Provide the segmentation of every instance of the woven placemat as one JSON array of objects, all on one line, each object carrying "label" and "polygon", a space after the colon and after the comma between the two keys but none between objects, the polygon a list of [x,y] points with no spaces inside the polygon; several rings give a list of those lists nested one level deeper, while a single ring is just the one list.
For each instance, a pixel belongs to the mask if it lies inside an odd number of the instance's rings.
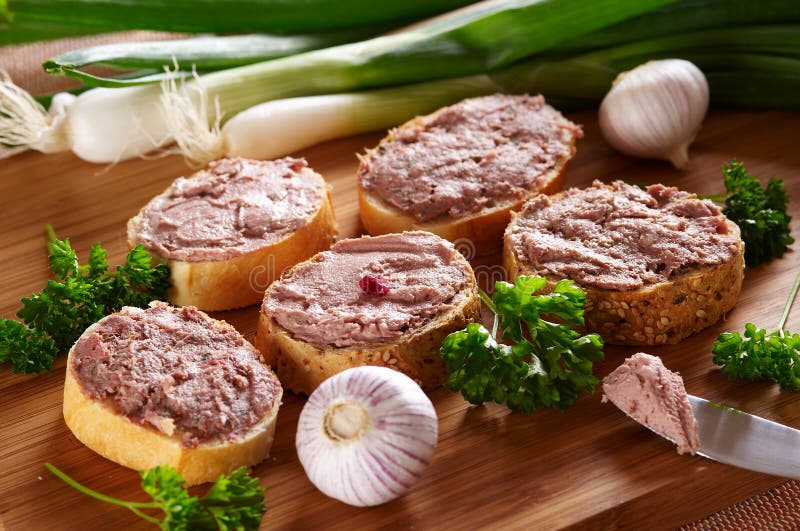
[{"label": "woven placemat", "polygon": [[800,482],[791,480],[761,494],[715,513],[701,520],[682,527],[680,531],[711,531],[736,529],[737,530],[800,530]]},{"label": "woven placemat", "polygon": [[[44,42],[0,47],[0,67],[8,72],[15,83],[34,94],[44,94],[67,89],[76,85],[76,81],[63,77],[49,76],[43,72],[40,65],[46,59],[72,49],[114,42],[126,42],[146,40],[168,40],[185,36],[180,34],[145,31],[111,33],[86,37],[62,39]],[[800,482],[788,481],[768,491],[711,515],[699,521],[683,526],[681,530],[696,531],[738,529],[755,529],[800,530]],[[0,158],[10,155],[17,151],[5,150],[0,145]]]}]

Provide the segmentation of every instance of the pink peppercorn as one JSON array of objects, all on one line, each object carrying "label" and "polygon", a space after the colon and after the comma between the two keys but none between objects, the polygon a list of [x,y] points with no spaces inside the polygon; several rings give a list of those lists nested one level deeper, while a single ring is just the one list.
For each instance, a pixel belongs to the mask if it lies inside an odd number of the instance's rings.
[{"label": "pink peppercorn", "polygon": [[362,291],[367,294],[377,296],[385,296],[389,291],[390,287],[386,279],[378,275],[366,274],[359,281],[359,285]]}]

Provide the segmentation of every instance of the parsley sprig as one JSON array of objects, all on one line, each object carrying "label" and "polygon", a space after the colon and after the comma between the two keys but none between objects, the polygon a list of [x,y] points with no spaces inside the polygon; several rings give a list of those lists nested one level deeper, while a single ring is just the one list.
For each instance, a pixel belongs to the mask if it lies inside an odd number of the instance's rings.
[{"label": "parsley sprig", "polygon": [[[445,385],[452,390],[461,392],[465,399],[474,404],[492,401],[529,413],[537,408],[548,407],[562,410],[574,403],[580,391],[593,392],[598,380],[592,375],[593,362],[603,359],[603,340],[596,334],[581,335],[573,327],[584,325],[585,293],[570,280],[560,280],[549,294],[536,294],[548,283],[543,277],[518,277],[514,284],[497,281],[492,299],[482,293],[483,300],[497,316],[492,334],[480,324],[470,323],[465,330],[452,333],[444,340],[440,352],[451,374]],[[496,341],[498,323],[504,340],[507,344]],[[562,322],[556,323],[544,317],[553,316]]]},{"label": "parsley sprig", "polygon": [[728,332],[721,334],[712,347],[713,362],[721,367],[722,373],[731,378],[739,378],[747,380],[775,380],[782,389],[800,391],[800,334],[783,330],[791,308],[800,286],[800,272],[798,274],[789,295],[776,331],[770,333],[752,323],[746,323],[744,333]]},{"label": "parsley sprig", "polygon": [[152,300],[165,300],[169,284],[169,270],[165,263],[154,265],[150,256],[141,245],[134,248],[127,256],[124,264],[111,271],[107,261],[107,252],[99,243],[91,247],[87,264],[79,265],[77,254],[71,247],[69,239],[59,240],[50,226],[47,226],[49,266],[56,279],[49,280],[41,292],[22,299],[22,307],[16,314],[23,322],[0,318],[0,363],[11,362],[13,371],[19,373],[36,373],[52,369],[53,361],[59,353],[67,350],[87,327],[101,318],[126,306],[145,307]]},{"label": "parsley sprig", "polygon": [[[257,478],[249,476],[245,467],[241,467],[227,476],[221,475],[202,499],[190,495],[184,486],[185,481],[175,469],[167,466],[159,466],[149,470],[140,472],[142,489],[152,498],[152,502],[133,502],[111,497],[85,487],[48,462],[45,467],[56,476],[80,492],[99,500],[127,508],[141,518],[159,526],[164,530],[245,530],[258,529],[266,508],[263,503],[265,488],[260,486]],[[145,509],[160,509],[164,514],[162,519],[146,513]]]},{"label": "parsley sprig", "polygon": [[782,257],[787,248],[794,240],[790,233],[789,223],[791,219],[787,214],[787,205],[789,198],[782,181],[773,177],[763,189],[758,179],[750,174],[741,162],[733,160],[722,168],[727,193],[724,202],[723,214],[740,227],[742,238],[745,243],[745,261],[747,266],[754,267],[775,257]]}]

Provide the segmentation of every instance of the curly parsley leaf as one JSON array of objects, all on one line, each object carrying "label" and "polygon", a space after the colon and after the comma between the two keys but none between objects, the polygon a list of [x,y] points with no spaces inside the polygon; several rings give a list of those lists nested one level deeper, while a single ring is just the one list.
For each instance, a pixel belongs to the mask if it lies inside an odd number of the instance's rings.
[{"label": "curly parsley leaf", "polygon": [[[98,500],[128,508],[138,516],[167,530],[173,531],[196,530],[253,530],[258,529],[266,509],[263,502],[265,488],[259,485],[258,479],[248,475],[245,467],[241,467],[227,476],[221,475],[202,498],[190,495],[185,487],[185,479],[174,469],[167,466],[159,466],[147,471],[141,471],[142,488],[153,500],[149,502],[132,502],[110,497],[83,486],[49,463],[45,463],[45,467],[56,476],[77,490]],[[159,518],[146,513],[141,509],[160,509],[165,517]]]},{"label": "curly parsley leaf", "polygon": [[109,268],[107,261],[107,251],[99,244],[94,244],[90,250],[90,255],[86,265],[84,266],[84,270],[89,278],[102,278],[107,272]]},{"label": "curly parsley leaf", "polygon": [[729,332],[721,334],[712,348],[713,362],[722,367],[722,373],[728,377],[749,380],[775,380],[782,390],[800,391],[800,334],[792,334],[777,332],[767,333],[765,329],[756,327],[753,323],[747,323],[743,335],[736,332]]},{"label": "curly parsley leaf", "polygon": [[773,380],[779,384],[780,389],[796,391],[800,390],[800,334],[791,334],[783,329],[800,286],[800,274],[799,272],[790,291],[777,331],[770,333],[752,323],[746,323],[744,333],[728,332],[721,334],[712,347],[713,362],[721,367],[722,373],[731,379],[736,378],[748,380]]},{"label": "curly parsley leaf", "polygon": [[0,359],[0,363],[12,362],[12,371],[19,373],[36,373],[52,369],[53,360],[57,357],[59,351],[53,340],[37,330],[30,328],[24,324],[14,320],[0,319]]},{"label": "curly parsley leaf", "polygon": [[125,306],[136,306],[143,307],[153,300],[166,300],[170,273],[165,262],[152,267],[152,257],[139,245],[130,251],[123,266],[118,266],[114,275],[110,275],[111,282],[104,301],[106,305],[118,308]]},{"label": "curly parsley leaf", "polygon": [[211,515],[219,529],[257,529],[267,508],[263,503],[264,488],[259,486],[259,480],[248,475],[245,468],[241,467],[226,477],[222,475],[200,501],[207,512]]},{"label": "curly parsley leaf", "polygon": [[[451,374],[445,385],[452,390],[461,392],[465,399],[476,405],[491,400],[528,413],[537,408],[550,407],[561,410],[574,403],[580,391],[593,392],[598,380],[592,374],[593,362],[603,359],[603,341],[598,334],[582,335],[572,328],[584,324],[583,312],[586,300],[585,293],[570,280],[559,281],[549,294],[536,294],[547,285],[546,279],[539,277],[519,277],[513,285],[505,282],[496,283],[492,301],[504,340],[511,344],[501,344],[481,325],[472,322],[463,330],[451,334],[444,340],[440,352]],[[555,317],[559,322],[548,320]]]},{"label": "curly parsley leaf", "polygon": [[79,266],[76,252],[71,247],[69,239],[61,240],[54,239],[48,242],[50,269],[59,280],[65,280],[69,275],[74,275],[78,272]]},{"label": "curly parsley leaf", "polygon": [[723,213],[740,227],[742,238],[745,243],[745,261],[747,266],[753,267],[784,254],[788,246],[794,242],[789,225],[791,219],[786,210],[789,198],[782,181],[772,178],[764,189],[758,179],[750,174],[741,162],[734,160],[722,167],[727,194]]},{"label": "curly parsley leaf", "polygon": [[460,390],[465,399],[473,404],[481,404],[488,401],[505,402],[506,387],[510,387],[511,382],[520,382],[528,371],[527,365],[513,354],[512,347],[497,343],[488,331],[480,324],[470,322],[464,330],[449,334],[442,343],[441,354],[450,372],[450,376],[444,384],[453,391]]},{"label": "curly parsley leaf", "polygon": [[165,513],[165,517],[160,524],[163,529],[181,531],[195,528],[195,522],[209,519],[204,513],[203,507],[196,496],[190,496],[184,486],[185,481],[176,470],[166,466],[158,466],[149,470],[140,472],[142,479],[141,488],[151,496],[155,505]]},{"label": "curly parsley leaf", "polygon": [[58,240],[48,225],[49,266],[56,279],[49,280],[41,292],[22,299],[22,307],[17,314],[23,323],[0,318],[0,362],[12,361],[13,372],[35,373],[51,369],[53,361],[59,353],[67,350],[87,327],[101,318],[126,306],[146,307],[151,300],[165,300],[169,283],[169,270],[165,263],[153,265],[151,256],[140,245],[130,251],[123,265],[110,272],[105,249],[98,243],[92,247],[86,265],[79,265],[77,254],[68,239]]}]

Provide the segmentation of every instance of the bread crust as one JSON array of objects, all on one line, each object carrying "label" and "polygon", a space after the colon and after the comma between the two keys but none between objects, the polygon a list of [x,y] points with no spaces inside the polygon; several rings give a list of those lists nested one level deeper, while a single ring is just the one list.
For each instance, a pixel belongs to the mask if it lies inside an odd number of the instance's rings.
[{"label": "bread crust", "polygon": [[[419,222],[411,215],[404,213],[398,208],[386,202],[375,193],[364,189],[359,178],[357,181],[357,191],[362,224],[369,234],[376,235],[417,230],[428,231],[457,244],[464,242],[473,247],[476,256],[480,256],[492,254],[500,249],[503,232],[510,221],[510,212],[519,210],[526,201],[541,193],[552,194],[563,189],[564,177],[568,164],[576,152],[576,137],[565,131],[562,138],[570,147],[570,155],[559,160],[554,168],[542,175],[540,187],[518,199],[513,199],[464,217],[454,218],[443,216],[429,222]],[[370,150],[360,159],[365,159],[392,140],[397,130],[424,126],[428,122],[434,119],[443,109],[427,115],[417,117],[393,130],[374,148]]]},{"label": "bread crust", "polygon": [[254,344],[277,374],[284,388],[309,395],[327,378],[348,368],[365,365],[383,366],[403,372],[426,390],[434,389],[443,383],[449,374],[439,352],[440,345],[448,334],[463,328],[469,323],[479,319],[481,303],[477,283],[469,263],[461,256],[469,270],[469,284],[465,289],[457,306],[438,316],[421,329],[407,335],[396,341],[364,346],[338,347],[311,344],[294,338],[291,333],[265,314],[262,306],[259,318]]},{"label": "bread crust", "polygon": [[[664,282],[645,286],[636,290],[620,291],[580,285],[587,295],[587,300],[584,315],[587,329],[598,332],[606,343],[622,345],[645,345],[674,344],[720,320],[735,304],[740,293],[744,275],[744,244],[739,237],[739,245],[734,255],[729,261],[716,265],[692,267]],[[510,282],[522,275],[539,275],[548,279],[547,290],[551,289],[561,278],[539,270],[517,255],[511,237],[511,223],[504,236],[503,265]],[[729,228],[738,238],[740,231],[738,225],[728,221]]]},{"label": "bread crust", "polygon": [[[156,255],[158,259],[167,263],[170,268],[172,285],[168,292],[169,302],[176,306],[194,306],[204,311],[228,310],[252,305],[261,301],[265,289],[287,269],[320,251],[329,249],[338,233],[332,203],[330,186],[326,185],[321,206],[305,225],[275,243],[226,260],[190,262],[170,259]],[[141,224],[145,206],[137,215],[129,220],[127,228],[128,242],[131,249],[140,242]],[[304,171],[313,171],[305,167]],[[150,254],[157,254],[149,249]]]},{"label": "bread crust", "polygon": [[[71,369],[74,347],[69,351],[64,388],[63,415],[66,423],[76,438],[89,448],[108,459],[129,468],[137,470],[145,470],[161,465],[167,465],[176,469],[190,485],[214,481],[222,474],[228,474],[242,466],[252,467],[267,457],[272,445],[277,418],[282,396],[282,388],[276,395],[272,405],[264,416],[235,442],[224,440],[209,441],[192,448],[184,447],[178,434],[170,436],[151,428],[137,424],[116,412],[108,402],[94,399],[85,394]],[[91,334],[92,326],[86,331]]]}]

